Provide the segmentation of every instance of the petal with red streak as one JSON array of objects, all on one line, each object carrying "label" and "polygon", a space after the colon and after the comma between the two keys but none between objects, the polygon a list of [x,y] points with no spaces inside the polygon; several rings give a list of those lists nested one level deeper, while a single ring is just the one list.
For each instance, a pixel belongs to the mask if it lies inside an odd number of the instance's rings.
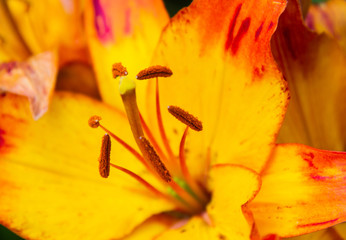
[{"label": "petal with red streak", "polygon": [[[215,163],[232,163],[241,164],[257,170],[261,169],[269,155],[285,111],[288,96],[286,85],[271,55],[269,41],[276,27],[278,18],[285,7],[285,1],[218,1],[198,0],[179,12],[164,31],[153,59],[153,64],[168,66],[173,72],[172,77],[159,80],[159,90],[161,98],[161,106],[175,105],[184,109],[199,118],[204,123],[203,131],[198,133],[190,133],[187,140],[187,162],[194,175],[201,175],[204,170],[208,150],[210,150],[210,159]],[[163,109],[163,120],[173,151],[177,153],[181,135],[185,127]],[[139,99],[148,102],[146,106],[149,113],[146,117],[157,138],[161,138],[156,123],[155,95],[155,82],[151,80],[146,99]]]},{"label": "petal with red streak", "polygon": [[331,152],[316,149],[302,145],[278,145],[273,155],[271,162],[262,174],[262,187],[259,193],[249,206],[253,213],[259,231],[262,236],[274,233],[284,237],[294,236],[312,232],[329,227],[346,220],[346,202],[345,204],[346,193],[345,189],[346,183],[346,153],[340,152]]}]

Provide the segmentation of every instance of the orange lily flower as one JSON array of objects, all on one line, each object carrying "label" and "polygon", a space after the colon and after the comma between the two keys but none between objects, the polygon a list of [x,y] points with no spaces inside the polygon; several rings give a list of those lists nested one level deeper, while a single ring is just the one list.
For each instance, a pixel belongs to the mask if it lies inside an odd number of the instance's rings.
[{"label": "orange lily flower", "polygon": [[[138,83],[136,88],[138,105],[144,121],[140,117],[134,97],[136,69],[123,70],[118,63],[113,69],[121,75],[120,92],[112,107],[84,96],[70,93],[55,93],[49,111],[39,121],[32,121],[25,98],[9,94],[1,96],[0,151],[1,155],[0,166],[0,222],[23,237],[37,239],[109,239],[113,238],[172,239],[246,239],[269,235],[292,236],[310,232],[345,221],[345,153],[322,151],[302,145],[275,145],[276,136],[284,116],[288,99],[287,86],[276,66],[271,54],[269,41],[276,27],[278,19],[286,5],[284,1],[222,1],[212,4],[207,0],[198,0],[174,17],[163,33],[153,58],[152,65],[168,66],[174,72],[170,78]],[[97,150],[95,146],[99,145],[100,131],[92,131],[80,123],[94,114],[102,116],[101,127],[111,129],[103,139],[100,174],[108,179],[98,177]],[[190,128],[201,129],[199,122],[193,116],[179,110],[172,110],[188,127],[181,123],[160,108],[171,104],[184,108],[203,120],[202,132],[193,132]],[[157,67],[141,74],[147,76],[170,75],[169,71]],[[109,164],[109,134],[121,144],[114,144]],[[101,122],[94,119],[90,124],[96,126]],[[141,128],[152,145],[141,135]],[[120,105],[123,99],[127,116]],[[101,91],[116,91],[110,87]]]}]

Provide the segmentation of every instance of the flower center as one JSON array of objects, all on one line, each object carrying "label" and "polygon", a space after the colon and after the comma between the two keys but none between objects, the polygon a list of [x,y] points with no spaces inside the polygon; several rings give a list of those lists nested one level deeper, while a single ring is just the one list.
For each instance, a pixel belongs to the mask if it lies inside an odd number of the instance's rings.
[{"label": "flower center", "polygon": [[[129,175],[135,179],[149,190],[159,196],[174,202],[177,206],[179,210],[189,214],[194,214],[203,212],[210,199],[210,197],[204,186],[192,177],[186,164],[185,151],[185,144],[188,130],[202,131],[203,127],[201,122],[195,117],[179,107],[175,106],[169,106],[168,110],[173,116],[186,125],[180,144],[179,151],[179,157],[175,157],[168,141],[161,115],[159,91],[158,77],[169,77],[173,74],[169,68],[162,66],[156,66],[150,67],[139,72],[136,77],[138,80],[142,80],[156,78],[156,112],[158,125],[160,132],[160,136],[168,156],[163,151],[139,111],[136,98],[136,84],[131,78],[127,77],[128,72],[121,63],[117,63],[112,66],[113,78],[120,77],[119,92],[122,99],[133,136],[140,151],[139,153],[124,141],[106,128],[100,123],[101,117],[94,116],[89,119],[89,125],[93,128],[101,127],[106,133],[102,140],[101,154],[99,161],[99,170],[101,176],[107,178],[109,175],[110,167],[117,169]],[[110,162],[110,150],[111,144],[110,136],[135,156],[145,167],[152,174],[165,186],[166,192],[161,192],[144,179],[131,171]]]}]

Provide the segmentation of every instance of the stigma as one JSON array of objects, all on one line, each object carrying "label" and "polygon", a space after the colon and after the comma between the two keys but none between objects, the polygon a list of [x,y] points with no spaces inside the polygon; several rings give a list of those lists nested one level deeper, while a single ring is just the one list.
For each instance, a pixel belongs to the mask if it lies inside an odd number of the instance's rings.
[{"label": "stigma", "polygon": [[[89,119],[88,123],[90,127],[95,128],[101,127],[106,133],[102,139],[101,150],[99,161],[99,170],[101,177],[105,178],[109,177],[110,167],[117,169],[127,174],[135,179],[150,191],[174,202],[183,211],[194,214],[203,211],[209,199],[209,195],[197,180],[193,178],[190,174],[186,164],[185,149],[185,145],[188,129],[199,131],[203,130],[202,122],[191,114],[179,107],[175,106],[169,106],[167,111],[182,123],[186,125],[186,129],[183,133],[178,156],[174,154],[167,137],[161,114],[161,110],[159,93],[158,78],[162,77],[166,78],[172,76],[172,70],[165,66],[156,65],[145,69],[139,72],[135,78],[130,78],[126,69],[121,63],[117,63],[112,66],[113,78],[119,78],[119,94],[121,97],[133,137],[139,150],[139,152],[117,136],[100,123],[101,116],[93,116]],[[149,80],[153,78],[156,79],[156,118],[161,138],[155,137],[151,130],[146,123],[138,108],[136,94],[136,84],[135,80]],[[131,153],[143,164],[147,171],[154,175],[164,187],[166,192],[159,191],[148,182],[130,170],[117,165],[111,162],[110,155],[110,137],[115,140]],[[160,141],[164,146],[160,146]]]}]

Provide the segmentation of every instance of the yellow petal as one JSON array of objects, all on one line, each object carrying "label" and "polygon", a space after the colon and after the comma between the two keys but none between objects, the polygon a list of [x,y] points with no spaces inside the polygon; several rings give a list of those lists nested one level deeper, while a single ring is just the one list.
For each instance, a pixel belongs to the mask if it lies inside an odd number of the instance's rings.
[{"label": "yellow petal", "polygon": [[[58,93],[52,100],[50,111],[38,121],[32,121],[26,102],[22,98],[8,94],[1,97],[0,148],[1,159],[0,164],[0,223],[24,237],[30,239],[107,239],[123,237],[151,215],[171,209],[171,204],[153,194],[133,179],[122,173],[112,169],[109,178],[104,179],[99,176],[98,169],[98,163],[99,149],[102,133],[100,129],[90,129],[86,123],[90,115],[98,114],[105,118],[102,123],[112,129],[122,138],[130,144],[134,142],[131,138],[130,129],[126,127],[126,120],[123,113],[105,106],[100,103],[82,96],[65,93]],[[114,141],[111,158],[113,162],[136,172],[149,181],[154,180],[147,176],[139,162]]]},{"label": "yellow petal", "polygon": [[86,25],[88,36],[88,41],[97,77],[102,98],[107,102],[115,106],[122,106],[121,99],[117,92],[118,81],[114,80],[112,76],[111,66],[117,62],[122,62],[129,72],[135,74],[144,68],[148,67],[151,57],[160,35],[161,31],[169,19],[162,1],[158,0],[142,1],[104,0],[106,1],[96,0],[88,1],[86,8]]},{"label": "yellow petal", "polygon": [[20,95],[26,96],[30,101],[31,110],[34,118],[37,119],[43,115],[47,111],[51,95],[55,85],[57,70],[56,57],[54,53],[50,52],[45,52],[32,57],[24,62],[12,62],[2,63],[0,66],[0,90],[9,92]]},{"label": "yellow petal", "polygon": [[175,220],[165,215],[156,215],[148,219],[139,226],[129,235],[121,239],[124,240],[137,240],[150,239],[154,239],[163,232],[167,230],[168,228],[174,224]]},{"label": "yellow petal", "polygon": [[250,207],[254,215],[255,221],[262,236],[273,233],[277,234],[283,237],[295,236],[323,229],[341,222],[345,221],[346,217],[345,189],[346,157],[346,153],[338,152],[332,152],[314,149],[303,145],[278,145],[273,156],[273,158],[268,167],[263,173],[261,190],[254,200],[250,203]]},{"label": "yellow petal", "polygon": [[208,187],[212,192],[212,199],[207,208],[207,212],[199,216],[195,216],[188,220],[185,225],[183,221],[175,226],[184,225],[178,228],[173,228],[162,234],[158,239],[233,239],[249,239],[251,234],[253,224],[251,219],[249,219],[245,211],[245,204],[253,199],[259,190],[260,186],[260,180],[258,175],[253,171],[241,166],[231,165],[216,165],[211,169]]},{"label": "yellow petal", "polygon": [[66,49],[62,54],[65,60],[70,55],[74,55],[74,49],[80,49],[85,47],[86,43],[83,30],[82,13],[83,4],[78,0],[68,1],[50,0],[41,2],[35,1],[26,1],[8,0],[8,6],[21,35],[34,54],[49,50],[58,46],[62,46]]},{"label": "yellow petal", "polygon": [[26,59],[31,53],[31,51],[22,37],[14,21],[10,11],[7,4],[7,1],[1,1],[0,6],[0,20],[1,24],[0,33],[0,62],[14,60],[18,61]]},{"label": "yellow petal", "polygon": [[304,26],[301,16],[299,14],[298,3],[295,1],[289,1],[287,8],[280,19],[279,26],[276,32],[273,36],[273,52],[289,84],[291,99],[285,119],[279,135],[279,141],[286,143],[303,143],[318,148],[333,150],[343,150],[345,146],[346,114],[345,107],[346,97],[344,93],[346,88],[346,74],[344,67],[346,64],[346,57],[344,53],[334,41],[326,36],[313,33]]},{"label": "yellow petal", "polygon": [[[275,64],[270,52],[269,41],[277,23],[278,18],[285,6],[285,1],[217,1],[199,0],[181,11],[174,17],[162,36],[152,63],[167,66],[173,71],[172,77],[159,80],[163,121],[174,152],[178,152],[180,139],[185,127],[166,112],[164,108],[169,105],[179,106],[197,117],[203,122],[203,131],[198,133],[190,133],[187,140],[187,161],[193,174],[201,174],[207,160],[206,156],[209,149],[211,158],[214,163],[237,163],[258,170],[262,167],[269,154],[284,113],[288,95],[285,83]],[[152,129],[156,129],[155,94],[155,81],[151,81],[146,99],[149,113],[147,117]],[[157,129],[155,136],[159,136]]]},{"label": "yellow petal", "polygon": [[310,7],[305,21],[309,28],[319,33],[325,33],[331,37],[337,40],[340,45],[346,50],[346,14],[345,16],[346,8],[346,2],[343,0],[329,0],[322,4],[314,5]]}]

